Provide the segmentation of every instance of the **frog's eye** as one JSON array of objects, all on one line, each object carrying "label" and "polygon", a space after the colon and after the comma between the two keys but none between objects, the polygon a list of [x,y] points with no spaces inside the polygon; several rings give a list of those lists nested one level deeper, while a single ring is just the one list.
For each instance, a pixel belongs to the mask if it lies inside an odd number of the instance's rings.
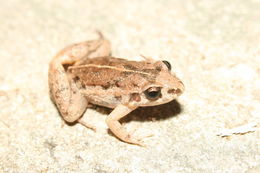
[{"label": "frog's eye", "polygon": [[144,93],[147,99],[152,100],[157,100],[160,96],[161,98],[161,88],[159,87],[152,87],[148,88],[148,89],[144,91]]},{"label": "frog's eye", "polygon": [[171,69],[171,65],[168,61],[164,60],[165,61],[162,61],[167,67],[170,72]]}]

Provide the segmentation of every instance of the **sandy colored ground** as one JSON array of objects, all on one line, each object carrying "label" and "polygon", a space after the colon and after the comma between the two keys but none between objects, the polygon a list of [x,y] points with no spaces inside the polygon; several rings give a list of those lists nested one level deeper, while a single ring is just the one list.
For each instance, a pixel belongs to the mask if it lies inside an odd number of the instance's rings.
[{"label": "sandy colored ground", "polygon": [[[260,1],[256,0],[215,0],[167,0],[159,1],[155,0],[133,1],[107,0],[98,1],[88,0],[69,1],[47,0],[43,1],[37,0],[0,0],[0,145],[0,173],[63,172],[119,173],[124,172],[151,173],[164,172],[168,173],[177,172],[208,173],[239,172],[260,172],[260,25]],[[177,101],[150,109],[139,109],[124,120],[129,129],[138,126],[138,134],[153,133],[153,137],[146,139],[147,148],[138,147],[121,142],[108,132],[105,122],[107,111],[101,108],[96,110],[88,109],[85,114],[86,119],[98,128],[96,133],[80,125],[69,126],[61,119],[55,107],[49,99],[47,79],[48,64],[57,51],[69,44],[77,42],[96,38],[95,29],[101,30],[112,43],[113,54],[118,57],[133,58],[141,54],[167,60],[172,63],[173,69],[183,81],[186,87],[186,91]],[[237,127],[250,123],[256,123],[255,131],[241,135],[233,135],[225,139],[216,135],[224,129]]]}]

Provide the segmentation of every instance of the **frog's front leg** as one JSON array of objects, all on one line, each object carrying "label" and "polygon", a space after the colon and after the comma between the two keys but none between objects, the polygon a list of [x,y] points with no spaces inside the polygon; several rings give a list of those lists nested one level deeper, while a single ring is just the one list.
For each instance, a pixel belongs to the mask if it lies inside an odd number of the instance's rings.
[{"label": "frog's front leg", "polygon": [[65,121],[69,122],[73,122],[79,119],[82,115],[85,110],[87,105],[87,101],[83,95],[79,91],[79,90],[68,72],[67,73],[68,66],[74,65],[77,62],[83,58],[89,58],[101,56],[108,56],[110,53],[110,43],[106,40],[100,39],[98,40],[88,41],[72,45],[67,47],[61,51],[54,57],[49,66],[49,82],[50,92],[52,99],[55,103],[61,115]]},{"label": "frog's front leg", "polygon": [[106,119],[106,122],[109,128],[113,133],[113,134],[121,140],[125,142],[142,146],[144,146],[142,141],[140,140],[142,139],[137,139],[132,136],[132,134],[128,133],[124,127],[120,124],[119,120],[126,115],[137,108],[136,106],[130,106],[122,105],[118,105],[108,116]]}]

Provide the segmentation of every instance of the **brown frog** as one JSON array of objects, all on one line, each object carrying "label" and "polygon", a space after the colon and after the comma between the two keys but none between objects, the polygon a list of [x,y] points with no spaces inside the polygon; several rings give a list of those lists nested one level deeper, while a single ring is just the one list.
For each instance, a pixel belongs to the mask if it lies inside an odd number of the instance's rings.
[{"label": "brown frog", "polygon": [[82,116],[88,105],[99,105],[115,109],[106,117],[106,122],[109,128],[117,138],[125,142],[138,145],[143,145],[142,139],[133,137],[133,135],[127,132],[125,128],[120,124],[119,120],[138,107],[151,106],[163,104],[171,101],[184,92],[184,85],[171,71],[171,64],[167,61],[156,61],[151,58],[144,57],[143,61],[130,61],[126,59],[111,57],[110,42],[102,37],[100,39],[73,44],[60,51],[52,60],[49,67],[49,84],[51,96],[59,111],[66,122],[74,122],[78,121],[86,126],[91,128],[92,126],[82,120]]}]

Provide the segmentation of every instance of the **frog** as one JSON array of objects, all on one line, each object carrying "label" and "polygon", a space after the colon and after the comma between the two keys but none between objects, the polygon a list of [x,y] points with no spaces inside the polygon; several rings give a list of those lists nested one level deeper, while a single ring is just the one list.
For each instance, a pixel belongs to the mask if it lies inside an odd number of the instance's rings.
[{"label": "frog", "polygon": [[156,60],[150,57],[142,56],[142,60],[138,61],[130,60],[126,58],[120,58],[112,56],[111,49],[111,43],[101,35],[99,39],[85,41],[70,45],[61,50],[54,56],[49,65],[48,79],[51,98],[65,122],[72,123],[78,122],[89,128],[96,129],[90,124],[82,119],[86,109],[92,105],[96,105],[110,108],[114,110],[107,116],[105,121],[109,129],[117,138],[126,143],[144,146],[143,137],[135,137],[132,133],[127,131],[125,127],[119,121],[131,112],[139,107],[155,106],[167,103],[175,99],[183,93],[185,88],[183,83],[171,70],[171,64],[165,60]]}]

